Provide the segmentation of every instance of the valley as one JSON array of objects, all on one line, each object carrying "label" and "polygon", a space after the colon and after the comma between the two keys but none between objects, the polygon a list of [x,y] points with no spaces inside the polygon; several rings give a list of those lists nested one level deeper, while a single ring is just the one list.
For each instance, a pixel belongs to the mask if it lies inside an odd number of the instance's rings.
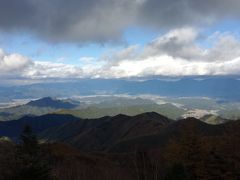
[{"label": "valley", "polygon": [[229,119],[236,120],[240,118],[240,103],[236,102],[218,102],[220,100],[203,97],[181,97],[175,98],[152,95],[134,95],[121,94],[117,95],[101,95],[81,96],[77,96],[57,98],[53,98],[49,97],[31,100],[27,99],[19,101],[21,105],[14,106],[0,109],[0,121],[13,120],[27,115],[32,116],[37,115],[37,116],[50,113],[61,114],[70,114],[82,118],[99,118],[105,116],[114,116],[119,114],[123,114],[133,116],[142,113],[154,111],[175,120],[188,117],[194,117],[200,119],[208,115],[219,117],[223,119]]}]

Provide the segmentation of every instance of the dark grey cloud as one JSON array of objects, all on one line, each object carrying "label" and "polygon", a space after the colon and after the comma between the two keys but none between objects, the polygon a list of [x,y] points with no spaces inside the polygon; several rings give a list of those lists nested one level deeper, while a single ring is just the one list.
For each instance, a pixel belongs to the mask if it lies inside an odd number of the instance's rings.
[{"label": "dark grey cloud", "polygon": [[142,6],[140,11],[141,21],[144,24],[149,24],[157,27],[168,28],[175,28],[185,26],[189,26],[204,25],[213,23],[220,20],[224,20],[226,18],[235,18],[239,17],[240,13],[239,9],[240,9],[240,0],[147,0],[143,6]]},{"label": "dark grey cloud", "polygon": [[196,43],[196,39],[197,39],[199,35],[196,29],[188,28],[183,28],[179,29],[175,29],[162,36],[159,37],[153,41],[148,44],[145,48],[143,52],[143,57],[145,58],[151,56],[162,54],[165,54],[175,58],[181,58],[189,60],[194,60],[194,61],[203,59],[203,52],[204,50],[199,47]]},{"label": "dark grey cloud", "polygon": [[185,26],[190,26],[202,24],[208,24],[229,17],[239,17],[240,1],[238,0],[164,0],[76,0],[0,0],[0,31],[28,31],[48,41],[65,42],[77,42],[81,43],[88,42],[98,42],[115,41],[120,40],[124,29],[130,26],[153,26],[159,28],[173,28]]},{"label": "dark grey cloud", "polygon": [[8,0],[0,0],[0,30],[5,31],[18,31],[22,30],[29,31],[40,37],[50,41],[62,41],[66,42],[70,41],[83,42],[89,42],[93,41],[98,42],[102,42],[114,40],[120,40],[122,31],[125,27],[132,23],[136,13],[136,9],[139,3],[135,1],[130,2],[126,0],[119,1],[115,0],[72,0],[68,1],[62,0]]}]

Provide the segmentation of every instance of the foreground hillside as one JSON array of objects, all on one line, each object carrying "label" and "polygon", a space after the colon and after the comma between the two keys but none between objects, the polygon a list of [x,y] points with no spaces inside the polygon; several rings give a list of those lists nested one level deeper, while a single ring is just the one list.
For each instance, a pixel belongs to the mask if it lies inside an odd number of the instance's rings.
[{"label": "foreground hillside", "polygon": [[146,113],[134,116],[119,115],[112,117],[105,117],[98,119],[91,119],[83,121],[72,122],[56,127],[51,128],[41,133],[41,138],[53,142],[58,141],[67,143],[79,148],[80,149],[87,152],[92,151],[102,151],[107,149],[116,143],[124,139],[130,139],[146,135],[155,134],[159,132],[162,128],[166,126],[173,121],[167,118],[156,113],[152,112],[153,113]]},{"label": "foreground hillside", "polygon": [[77,118],[71,115],[64,115],[50,114],[46,114],[48,115],[36,116],[26,116],[21,118],[17,120],[7,121],[0,121],[0,136],[5,136],[15,140],[18,139],[20,134],[22,130],[26,125],[30,125],[35,133],[39,133],[46,129],[64,124],[68,122],[77,121],[81,119],[79,118]]},{"label": "foreground hillside", "polygon": [[[37,159],[48,167],[47,172],[49,177],[62,180],[96,180],[117,179],[136,180],[185,179],[239,179],[240,175],[240,121],[232,121],[219,125],[211,125],[194,118],[189,118],[175,121],[154,112],[150,112],[133,116],[119,115],[112,117],[107,116],[102,118],[94,119],[81,119],[66,115],[49,115],[36,117],[32,117],[31,121],[24,122],[46,122],[59,122],[59,124],[51,125],[44,124],[43,128],[36,131],[40,139],[44,139],[45,143],[34,146],[42,149],[40,154]],[[14,157],[26,152],[18,151],[18,145],[6,139],[2,139],[0,145],[1,156],[0,157],[0,174],[5,175],[1,177],[9,177],[15,173],[14,169],[19,167],[15,167],[15,162]],[[20,168],[26,168],[24,164],[20,164]],[[63,117],[65,122],[60,122]]]}]

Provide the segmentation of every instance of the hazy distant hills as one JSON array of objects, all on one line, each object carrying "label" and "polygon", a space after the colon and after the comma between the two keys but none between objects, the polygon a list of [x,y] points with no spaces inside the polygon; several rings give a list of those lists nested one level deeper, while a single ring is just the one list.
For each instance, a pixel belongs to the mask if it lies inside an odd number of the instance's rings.
[{"label": "hazy distant hills", "polygon": [[27,98],[37,98],[49,96],[54,97],[68,97],[78,95],[114,94],[153,94],[163,96],[179,97],[182,96],[190,96],[219,98],[224,100],[235,101],[240,100],[240,82],[237,77],[224,77],[218,76],[220,77],[195,77],[183,78],[179,80],[170,79],[158,80],[135,81],[116,79],[81,79],[71,82],[48,83],[44,83],[21,86],[9,87],[4,87],[0,88],[0,97],[4,100],[8,99]]},{"label": "hazy distant hills", "polygon": [[91,104],[81,103],[80,101],[68,100],[61,100],[49,97],[45,97],[40,99],[31,101],[23,105],[18,106],[4,109],[0,109],[0,120],[3,121],[17,119],[23,116],[28,115],[41,115],[50,113],[61,114],[70,114],[82,118],[99,118],[105,116],[114,116],[119,114],[123,114],[133,116],[142,113],[149,112],[153,111],[164,115],[172,119],[176,119],[183,115],[186,111],[183,109],[173,105],[169,103],[163,104],[157,104],[152,101],[146,99],[138,98],[122,98],[120,97],[116,98],[110,97],[106,97],[106,99],[102,98],[99,103],[98,100],[94,100]]},{"label": "hazy distant hills", "polygon": [[[224,119],[233,119],[235,120],[240,118],[240,82],[239,77],[231,76],[217,77],[193,77],[177,79],[172,78],[147,80],[144,81],[120,79],[81,79],[64,82],[44,83],[10,87],[0,87],[0,107],[9,107],[3,103],[21,99],[35,100],[26,104],[9,108],[0,108],[0,121],[12,120],[17,119],[26,115],[42,115],[50,113],[63,114],[70,114],[82,118],[97,118],[105,116],[114,116],[118,114],[123,114],[133,116],[141,113],[153,111],[173,119],[178,119],[185,117],[193,116],[199,118],[209,114],[220,117]],[[79,99],[75,102],[75,98],[87,96],[96,96],[95,102],[91,100],[83,102]],[[138,98],[114,98],[115,95],[139,96]],[[211,118],[210,123],[214,123],[223,122]],[[147,95],[152,96],[150,100],[141,96]],[[105,95],[109,95],[111,99],[102,99]],[[61,99],[73,98],[73,101],[69,100],[63,100]],[[201,119],[207,123],[209,119]],[[55,97],[49,98],[38,99],[44,97]],[[104,95],[98,99],[97,96]],[[55,98],[60,98],[60,100]]]},{"label": "hazy distant hills", "polygon": [[224,122],[228,119],[236,120],[240,118],[240,103],[236,102],[218,102],[218,100],[208,98],[194,97],[189,97],[169,98],[157,96],[146,96],[142,95],[136,96],[116,95],[118,96],[111,95],[97,96],[84,96],[60,99],[47,97],[30,101],[24,104],[12,107],[0,109],[0,121],[5,121],[18,119],[24,116],[38,116],[50,113],[61,114],[70,114],[77,117],[85,119],[85,118],[92,119],[107,116],[115,116],[119,114],[124,114],[130,116],[135,116],[135,115],[147,112],[155,112],[163,115],[171,119],[177,120],[186,117],[195,117],[200,119],[205,122],[212,124],[219,124]]}]

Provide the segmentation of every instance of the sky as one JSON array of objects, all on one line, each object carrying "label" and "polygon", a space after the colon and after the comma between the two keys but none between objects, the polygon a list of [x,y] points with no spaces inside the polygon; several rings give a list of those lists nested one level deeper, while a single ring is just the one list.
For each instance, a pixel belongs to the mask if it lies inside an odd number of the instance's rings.
[{"label": "sky", "polygon": [[240,75],[240,0],[130,0],[50,0],[0,0],[0,83],[20,83],[46,81],[53,79],[64,80],[75,78],[140,78],[160,76],[180,77],[193,76]]}]

